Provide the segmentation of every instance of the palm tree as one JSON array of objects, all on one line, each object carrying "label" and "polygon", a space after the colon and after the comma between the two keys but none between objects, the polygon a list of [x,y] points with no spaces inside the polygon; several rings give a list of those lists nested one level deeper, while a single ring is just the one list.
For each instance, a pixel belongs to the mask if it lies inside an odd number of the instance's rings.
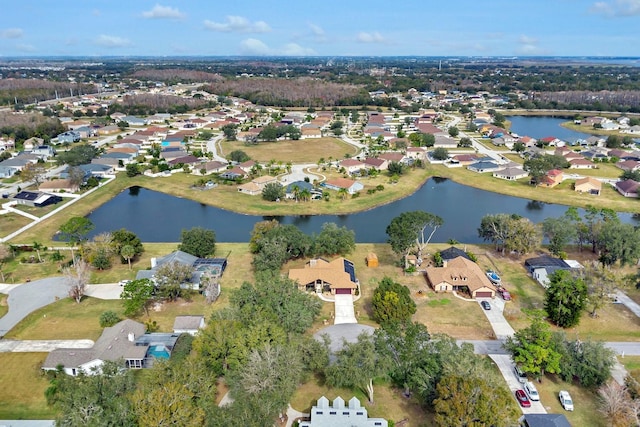
[{"label": "palm tree", "polygon": [[131,260],[135,255],[135,248],[131,245],[124,245],[121,249],[120,254],[122,257],[128,261],[129,269],[130,271],[131,269]]},{"label": "palm tree", "polygon": [[300,187],[296,184],[294,184],[291,189],[294,196],[295,201],[297,202],[300,194]]},{"label": "palm tree", "polygon": [[34,241],[32,245],[32,247],[37,253],[39,263],[42,263],[42,260],[40,254],[40,250],[45,249],[45,247],[40,243],[36,241]]},{"label": "palm tree", "polygon": [[340,188],[340,190],[338,190],[338,194],[342,200],[345,200],[348,196],[348,192],[346,188]]},{"label": "palm tree", "polygon": [[307,201],[310,200],[311,196],[311,193],[309,189],[305,188],[300,193],[300,197],[303,201]]}]

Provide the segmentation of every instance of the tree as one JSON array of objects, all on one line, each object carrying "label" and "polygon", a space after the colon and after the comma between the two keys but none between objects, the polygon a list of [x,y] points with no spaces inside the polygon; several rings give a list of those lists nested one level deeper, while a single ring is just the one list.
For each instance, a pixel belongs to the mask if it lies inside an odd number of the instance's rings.
[{"label": "tree", "polygon": [[345,342],[342,348],[335,355],[336,359],[334,363],[328,366],[325,370],[325,376],[327,384],[332,387],[342,387],[355,388],[366,392],[370,403],[374,403],[374,398],[373,379],[383,374],[385,370],[380,358],[376,353],[373,337],[367,333],[362,333],[358,338],[357,342],[353,343],[349,343]]},{"label": "tree", "polygon": [[142,309],[148,316],[148,305],[152,302],[155,290],[155,285],[150,279],[139,279],[128,282],[124,286],[120,298],[122,300],[124,308],[124,314],[129,317],[132,317],[138,315]]},{"label": "tree", "polygon": [[604,306],[613,300],[612,296],[618,287],[622,287],[625,281],[613,270],[607,266],[593,262],[586,265],[580,272],[581,277],[587,287],[587,304],[590,308],[590,316],[594,318],[598,317],[597,311]]},{"label": "tree", "polygon": [[273,219],[268,221],[260,221],[255,223],[252,231],[250,239],[249,246],[251,253],[255,253],[259,252],[260,248],[259,243],[262,238],[271,230],[279,226],[280,224],[277,220]]},{"label": "tree", "polygon": [[139,165],[135,163],[130,163],[126,165],[126,175],[131,178],[141,174],[141,171]]},{"label": "tree", "polygon": [[237,127],[239,127],[235,124],[229,124],[222,126],[221,129],[226,139],[230,141],[235,141],[237,138]]},{"label": "tree", "polygon": [[640,412],[640,402],[631,398],[626,388],[611,380],[598,389],[599,405],[598,409],[605,417],[608,421],[610,426],[615,427],[623,427],[637,425],[640,423],[638,416]]},{"label": "tree", "polygon": [[130,258],[133,259],[140,255],[144,252],[144,248],[142,242],[138,236],[134,233],[128,230],[123,228],[111,232],[111,238],[112,244],[114,248],[114,253],[120,254],[122,258],[122,262],[128,262],[130,265],[130,260],[128,260],[121,254],[123,246],[131,246],[134,250],[134,255]]},{"label": "tree", "polygon": [[285,188],[277,182],[273,182],[265,185],[262,191],[262,199],[269,201],[278,201],[284,199],[285,193]]},{"label": "tree", "polygon": [[121,319],[116,312],[111,310],[107,310],[100,315],[99,322],[100,326],[103,328],[114,326],[116,324],[121,321]]},{"label": "tree", "polygon": [[551,253],[557,256],[564,252],[565,247],[577,238],[577,229],[573,224],[571,219],[565,215],[559,218],[547,217],[542,224],[542,230],[544,235],[549,241],[549,249]]},{"label": "tree", "polygon": [[438,147],[433,150],[430,155],[433,159],[443,161],[448,159],[449,157],[449,153],[447,149],[442,147]]},{"label": "tree", "polygon": [[115,362],[106,361],[99,369],[87,374],[82,372],[77,376],[71,376],[61,371],[57,371],[51,381],[51,385],[45,392],[48,402],[58,410],[57,426],[82,426],[133,427],[138,425],[127,396],[135,390],[134,371],[124,369]]},{"label": "tree", "polygon": [[[391,246],[394,252],[406,255],[412,246],[416,244],[420,255],[431,239],[436,231],[444,222],[439,216],[423,211],[411,211],[403,213],[392,219],[391,223],[387,226],[386,232],[389,237],[388,242]],[[429,233],[425,240],[425,234],[429,229]]]},{"label": "tree", "polygon": [[120,254],[123,258],[127,260],[129,268],[130,271],[131,269],[131,260],[135,255],[135,250],[133,246],[129,245],[126,245],[121,248],[120,253]]},{"label": "tree", "polygon": [[611,376],[611,372],[616,360],[614,351],[606,347],[604,343],[600,342],[595,342],[590,340],[582,341],[578,339],[571,341],[566,340],[565,334],[557,331],[554,335],[554,346],[562,355],[561,366],[562,364],[562,371],[560,375],[564,381],[571,382],[577,379],[582,386],[590,388],[602,386]]},{"label": "tree", "polygon": [[549,276],[549,285],[546,290],[545,295],[545,309],[551,321],[555,324],[563,328],[573,327],[579,323],[580,317],[586,305],[587,297],[587,288],[583,280],[572,276],[570,272],[566,270],[558,270]]},{"label": "tree", "polygon": [[529,327],[516,331],[513,336],[508,337],[504,345],[505,349],[511,354],[514,362],[518,364],[524,372],[533,375],[541,380],[546,372],[553,373],[561,373],[561,354],[556,350],[552,344],[552,334],[548,324],[536,316]]},{"label": "tree", "polygon": [[393,161],[389,163],[388,168],[388,174],[391,176],[396,175],[400,175],[404,174],[406,168],[405,165],[399,162],[398,162]]},{"label": "tree", "polygon": [[214,230],[207,229],[200,227],[195,227],[189,230],[183,229],[181,233],[181,243],[178,248],[180,250],[200,258],[205,258],[214,254],[216,241]]},{"label": "tree", "polygon": [[138,422],[141,427],[151,427],[167,425],[178,425],[188,427],[198,427],[204,425],[205,417],[205,413],[201,408],[195,407],[193,402],[195,393],[189,390],[186,385],[172,381],[147,391],[138,390],[132,395],[131,400],[135,413],[138,418]]},{"label": "tree", "polygon": [[617,135],[609,135],[606,140],[605,142],[605,146],[612,149],[619,148],[622,146],[622,139]]},{"label": "tree", "polygon": [[67,240],[71,246],[72,254],[72,258],[75,264],[75,257],[73,253],[73,247],[80,242],[84,240],[86,235],[96,226],[88,219],[84,217],[72,217],[63,224],[61,225],[59,230]]},{"label": "tree", "polygon": [[482,378],[475,377],[469,378],[453,374],[444,376],[437,384],[437,397],[434,402],[435,421],[438,426],[445,427],[498,426],[504,427],[516,425],[518,411],[509,392],[503,387],[494,388]]},{"label": "tree", "polygon": [[4,283],[5,279],[4,273],[2,269],[5,260],[6,260],[10,258],[12,253],[8,246],[4,244],[0,243],[0,278]]},{"label": "tree", "polygon": [[40,253],[41,250],[46,250],[46,247],[42,244],[36,241],[34,241],[32,245],[32,248],[36,251],[39,263],[42,263],[42,259]]},{"label": "tree", "polygon": [[526,160],[523,165],[524,170],[528,172],[532,178],[532,182],[536,184],[540,182],[543,177],[552,169],[560,169],[569,167],[569,163],[563,156],[557,155],[553,155],[543,154],[545,155],[531,157]]},{"label": "tree", "polygon": [[529,220],[518,215],[511,215],[503,213],[497,214],[488,214],[483,217],[478,231],[479,237],[486,241],[491,241],[495,246],[495,250],[503,253],[514,251],[520,253],[527,253],[532,251],[538,247],[541,243],[542,237],[539,228]]},{"label": "tree", "polygon": [[83,144],[81,145],[75,146],[66,151],[60,152],[56,155],[56,160],[59,165],[67,164],[70,166],[78,166],[84,164],[91,163],[91,160],[98,156],[98,151],[96,147],[88,144]]},{"label": "tree", "polygon": [[448,133],[450,136],[455,138],[456,137],[459,135],[459,130],[457,127],[453,126],[452,126],[448,128]]},{"label": "tree", "polygon": [[605,265],[611,266],[618,262],[623,266],[636,264],[640,256],[640,230],[631,224],[625,223],[618,220],[614,221],[606,221],[602,226],[597,246],[600,251],[600,255],[599,260]]},{"label": "tree", "polygon": [[158,268],[154,276],[157,287],[158,296],[173,301],[182,296],[187,295],[187,294],[181,285],[191,282],[193,276],[194,270],[192,266],[184,264],[175,261],[173,262],[165,263]]},{"label": "tree", "polygon": [[234,162],[242,163],[247,161],[251,159],[250,158],[244,151],[240,150],[233,150],[229,155],[229,160],[230,160]]},{"label": "tree", "polygon": [[315,256],[322,255],[333,255],[338,254],[343,256],[355,250],[355,232],[344,227],[339,227],[334,223],[323,223],[321,232],[314,238],[312,251]]},{"label": "tree", "polygon": [[81,168],[76,166],[73,166],[68,168],[67,172],[70,182],[71,185],[76,187],[80,187],[83,183],[85,178],[85,173]]},{"label": "tree", "polygon": [[20,176],[23,182],[33,182],[37,188],[45,180],[46,176],[46,170],[42,163],[30,163],[30,162],[25,165],[20,173]]},{"label": "tree", "polygon": [[80,303],[85,292],[86,287],[89,282],[91,274],[89,264],[82,260],[78,260],[73,267],[67,267],[62,271],[69,289],[69,296],[74,299],[76,303]]},{"label": "tree", "polygon": [[464,137],[462,138],[461,138],[458,144],[458,147],[465,148],[473,147],[472,146],[472,140],[468,137]]},{"label": "tree", "polygon": [[411,297],[409,289],[405,286],[395,282],[390,277],[384,277],[380,282],[373,294],[372,301],[372,311],[374,320],[383,326],[398,323],[403,323],[408,322],[416,311],[416,305]]}]

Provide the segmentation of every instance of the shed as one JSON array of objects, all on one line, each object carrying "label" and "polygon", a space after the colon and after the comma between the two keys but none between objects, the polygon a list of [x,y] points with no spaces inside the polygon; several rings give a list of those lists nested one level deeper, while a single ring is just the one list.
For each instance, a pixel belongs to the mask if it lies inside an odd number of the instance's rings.
[{"label": "shed", "polygon": [[379,263],[378,258],[376,254],[371,252],[367,255],[366,260],[367,266],[371,268],[378,267],[379,265]]}]

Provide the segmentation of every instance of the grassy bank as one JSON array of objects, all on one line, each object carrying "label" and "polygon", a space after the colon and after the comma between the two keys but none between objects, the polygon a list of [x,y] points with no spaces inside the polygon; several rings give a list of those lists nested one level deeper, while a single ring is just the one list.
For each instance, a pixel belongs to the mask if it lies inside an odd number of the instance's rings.
[{"label": "grassy bank", "polygon": [[295,140],[288,140],[273,142],[263,142],[249,145],[240,141],[230,141],[226,140],[221,144],[222,150],[221,156],[228,156],[233,150],[243,150],[250,158],[262,163],[266,163],[272,160],[276,160],[295,163],[317,163],[319,159],[324,158],[343,159],[345,155],[355,156],[359,150],[339,139],[331,137],[324,137],[318,138]]}]

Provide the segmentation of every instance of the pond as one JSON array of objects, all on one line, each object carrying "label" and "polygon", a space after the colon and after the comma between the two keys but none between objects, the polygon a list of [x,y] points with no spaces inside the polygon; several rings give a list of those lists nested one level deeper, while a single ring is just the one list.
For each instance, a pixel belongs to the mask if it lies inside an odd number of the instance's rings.
[{"label": "pond", "polygon": [[[551,216],[556,217],[562,215],[567,210],[567,206],[551,204],[498,194],[461,185],[449,180],[432,178],[412,195],[398,201],[363,212],[346,215],[289,216],[271,217],[239,214],[185,199],[138,187],[133,187],[124,191],[87,216],[96,225],[91,235],[125,228],[135,233],[145,242],[176,242],[180,240],[181,230],[198,226],[214,230],[218,242],[248,242],[254,225],[258,221],[275,219],[284,224],[293,224],[308,234],[318,233],[324,223],[332,222],[355,231],[357,243],[382,243],[387,241],[386,228],[392,219],[404,211],[423,210],[441,216],[445,223],[434,235],[433,242],[445,242],[451,239],[467,243],[481,243],[477,231],[483,216],[490,213],[505,213],[522,215],[537,223]],[[632,221],[632,214],[619,214],[624,221]],[[306,203],[323,203],[321,200]],[[252,196],[238,195],[239,198]]]},{"label": "pond", "polygon": [[548,137],[555,137],[564,141],[572,143],[580,139],[584,140],[593,135],[570,130],[559,125],[564,122],[570,119],[565,118],[530,116],[508,116],[507,118],[511,123],[511,131],[521,136],[528,136],[537,139]]}]

